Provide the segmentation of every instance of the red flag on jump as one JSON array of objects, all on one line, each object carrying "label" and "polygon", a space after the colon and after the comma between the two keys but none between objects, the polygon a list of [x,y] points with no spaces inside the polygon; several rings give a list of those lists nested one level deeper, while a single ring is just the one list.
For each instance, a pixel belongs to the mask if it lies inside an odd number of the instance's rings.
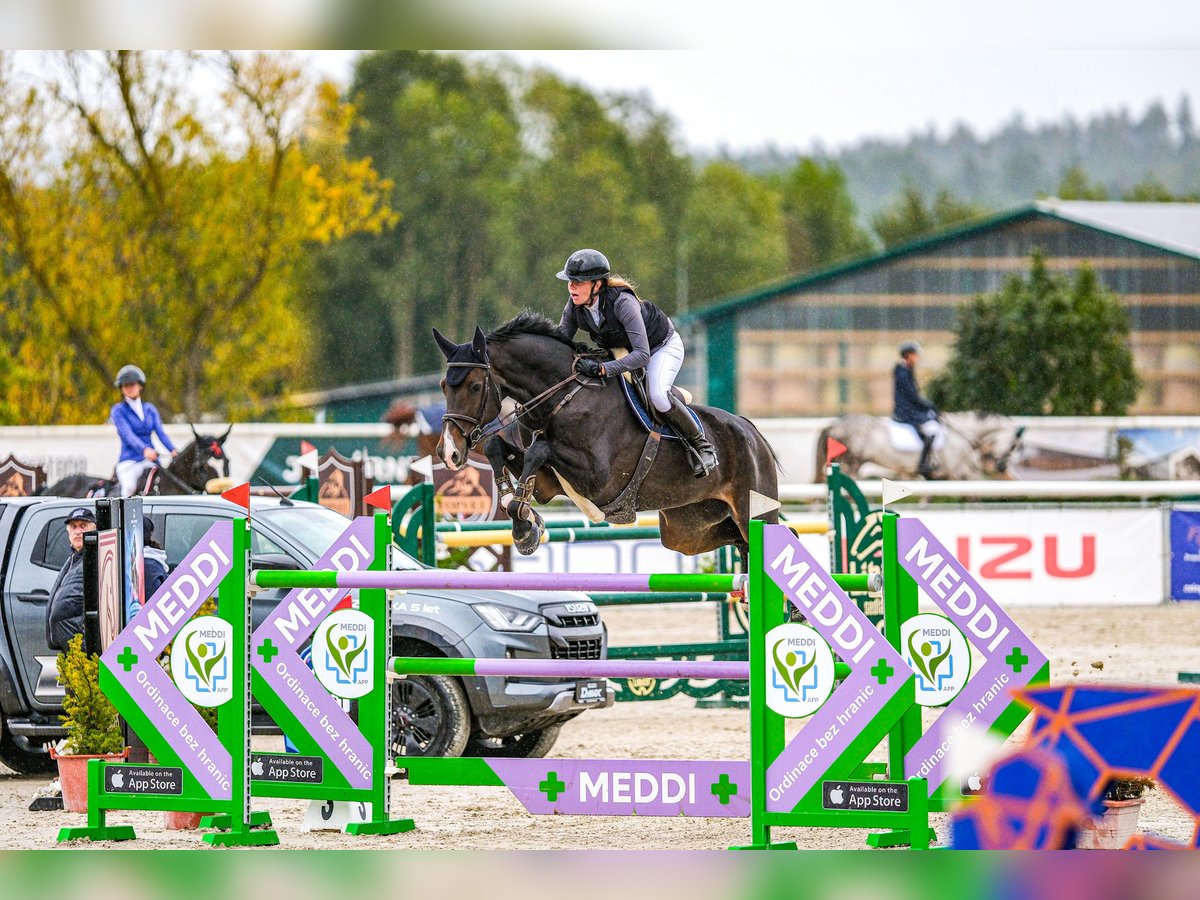
[{"label": "red flag on jump", "polygon": [[302,439],[300,442],[301,455],[307,454],[316,450],[316,446],[307,441]]},{"label": "red flag on jump", "polygon": [[380,488],[365,496],[364,501],[366,505],[384,510],[390,512],[392,507],[391,496],[391,485]]},{"label": "red flag on jump", "polygon": [[250,483],[245,483],[228,490],[220,494],[223,498],[240,506],[248,510],[250,506]]},{"label": "red flag on jump", "polygon": [[827,448],[826,459],[831,462],[839,456],[847,452],[848,447],[832,437],[827,437]]}]

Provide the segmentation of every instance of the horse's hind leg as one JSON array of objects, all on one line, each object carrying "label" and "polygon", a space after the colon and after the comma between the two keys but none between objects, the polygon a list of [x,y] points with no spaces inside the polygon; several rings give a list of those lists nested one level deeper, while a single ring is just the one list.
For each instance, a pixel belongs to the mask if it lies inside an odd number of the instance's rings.
[{"label": "horse's hind leg", "polygon": [[740,533],[730,517],[728,507],[723,501],[710,499],[685,506],[659,511],[661,542],[669,549],[690,555],[708,552],[722,546],[741,544]]}]

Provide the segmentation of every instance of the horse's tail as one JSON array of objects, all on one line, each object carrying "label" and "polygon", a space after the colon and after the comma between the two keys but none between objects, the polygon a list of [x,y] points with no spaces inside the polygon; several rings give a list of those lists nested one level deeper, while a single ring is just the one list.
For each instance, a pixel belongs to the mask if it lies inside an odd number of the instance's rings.
[{"label": "horse's tail", "polygon": [[753,421],[744,416],[740,416],[750,427],[762,442],[769,452],[772,461],[778,473],[783,474],[784,471],[777,454],[770,441],[766,439]]},{"label": "horse's tail", "polygon": [[827,458],[828,440],[831,435],[832,430],[832,426],[826,426],[819,432],[816,451],[816,470],[814,479],[814,483],[824,483],[826,479],[826,469],[828,462]]}]

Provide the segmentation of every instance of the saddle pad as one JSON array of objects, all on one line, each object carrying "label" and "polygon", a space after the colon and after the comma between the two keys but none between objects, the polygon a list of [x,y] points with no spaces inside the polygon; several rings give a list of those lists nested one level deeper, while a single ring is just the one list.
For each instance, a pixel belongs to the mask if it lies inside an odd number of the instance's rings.
[{"label": "saddle pad", "polygon": [[[674,389],[678,391],[686,404],[690,406],[694,400],[693,396],[689,390],[678,385],[674,385]],[[613,348],[610,351],[614,359],[619,360],[631,352],[623,348]],[[626,371],[622,373],[622,378],[630,385],[634,385],[634,372],[630,371]]]},{"label": "saddle pad", "polygon": [[[643,427],[648,432],[652,430],[660,430],[664,439],[680,440],[679,435],[670,425],[653,421],[635,389],[626,379],[622,378],[620,383],[628,404]],[[689,408],[688,413],[700,428],[703,434],[703,426],[693,410]]]},{"label": "saddle pad", "polygon": [[[907,423],[898,422],[890,418],[883,419],[887,426],[889,438],[892,448],[901,452],[919,453],[922,449],[922,443],[915,428]],[[934,440],[934,450],[940,450],[945,442],[945,431],[940,429]]]}]

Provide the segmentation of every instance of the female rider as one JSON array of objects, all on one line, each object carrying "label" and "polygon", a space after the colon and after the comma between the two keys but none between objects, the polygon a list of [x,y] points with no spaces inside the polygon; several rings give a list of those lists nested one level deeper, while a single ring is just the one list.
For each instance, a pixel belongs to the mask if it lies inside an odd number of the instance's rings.
[{"label": "female rider", "polygon": [[613,377],[645,367],[649,397],[653,406],[693,450],[693,473],[698,477],[705,477],[718,463],[715,451],[683,401],[671,390],[684,358],[683,342],[667,316],[652,303],[641,299],[627,280],[611,273],[608,259],[595,249],[581,249],[570,255],[557,278],[568,282],[569,299],[561,317],[560,329],[569,340],[581,329],[588,333],[597,345],[606,349],[623,348],[629,351],[622,359],[602,362],[586,357],[579,360],[576,369],[580,374],[597,377]]},{"label": "female rider", "polygon": [[144,373],[138,366],[126,365],[119,370],[114,385],[122,391],[123,399],[111,407],[110,418],[116,428],[121,441],[121,452],[116,468],[116,475],[120,485],[121,496],[128,497],[136,493],[143,473],[158,464],[159,454],[153,443],[153,436],[157,435],[166,451],[173,457],[178,451],[165,433],[159,413],[154,405],[140,399],[147,380]]}]

